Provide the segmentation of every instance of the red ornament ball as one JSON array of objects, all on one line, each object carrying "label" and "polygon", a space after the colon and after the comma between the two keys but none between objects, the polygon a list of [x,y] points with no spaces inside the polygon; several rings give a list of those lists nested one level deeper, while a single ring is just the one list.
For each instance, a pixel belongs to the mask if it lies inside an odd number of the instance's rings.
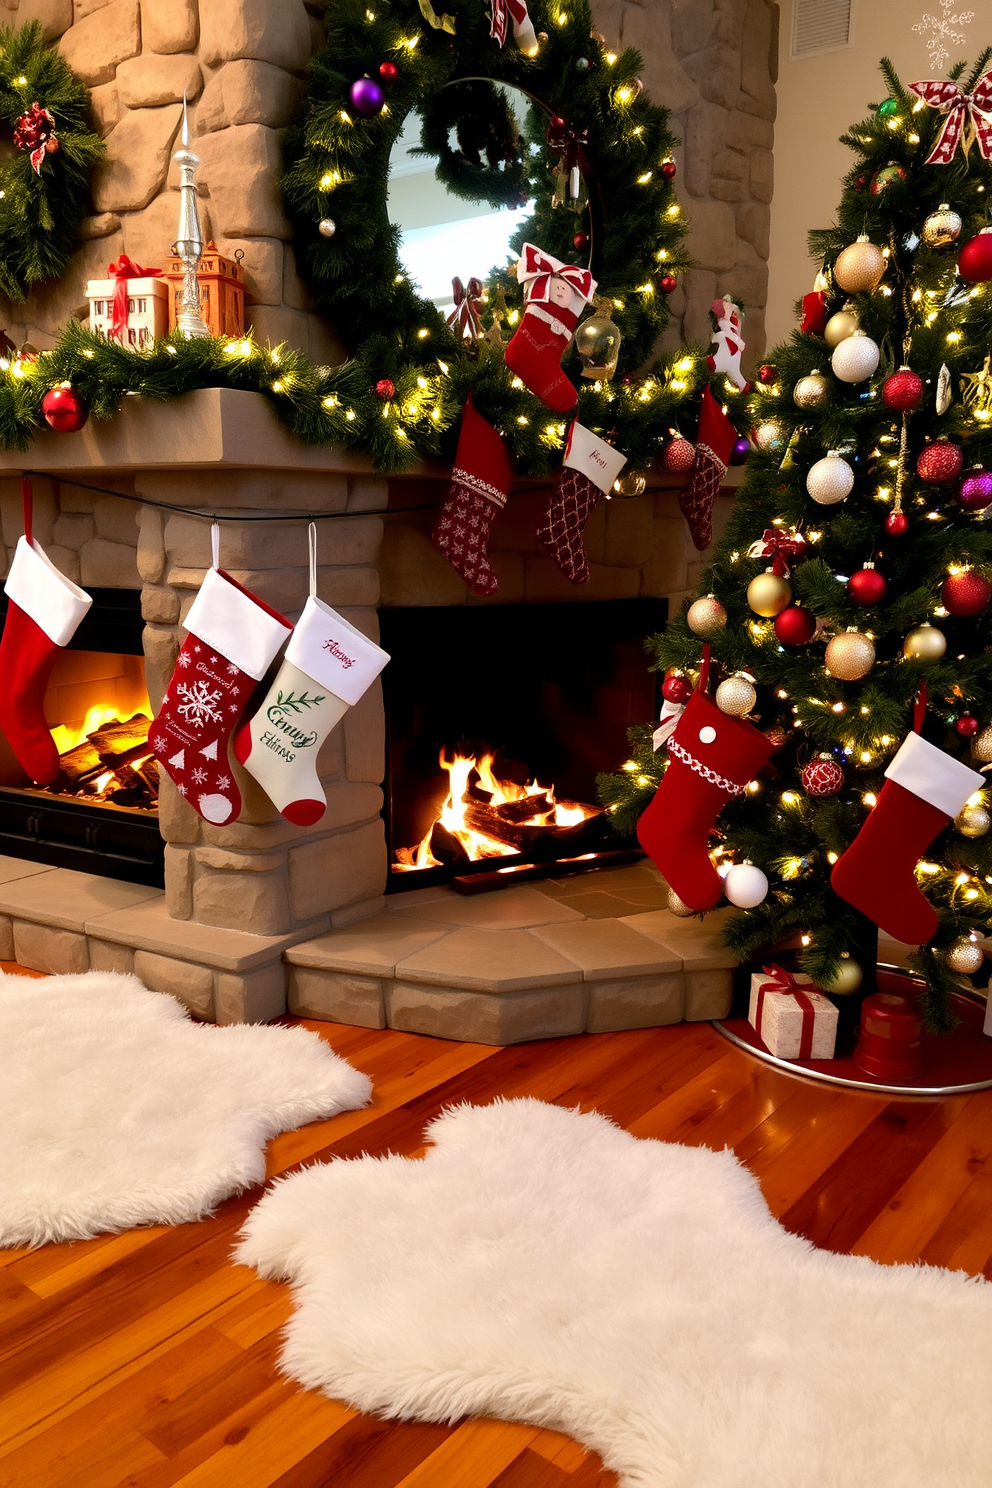
[{"label": "red ornament ball", "polygon": [[945,484],[957,478],[963,466],[963,456],[960,446],[944,440],[939,440],[925,446],[916,461],[916,473],[923,480],[932,484]]},{"label": "red ornament ball", "polygon": [[662,695],[667,701],[680,705],[687,703],[692,694],[692,687],[689,681],[683,675],[677,674],[667,676],[662,685]]},{"label": "red ornament ball", "polygon": [[589,247],[590,237],[588,233],[584,231],[578,231],[573,237],[573,245],[576,250],[582,251]]},{"label": "red ornament ball", "polygon": [[828,798],[836,795],[843,789],[845,782],[843,770],[831,756],[822,754],[804,766],[801,775],[802,784],[808,795],[821,798]]},{"label": "red ornament ball", "polygon": [[952,574],[944,582],[941,592],[941,604],[954,617],[968,617],[976,615],[985,610],[992,599],[992,584],[981,574],[969,569],[959,574]]},{"label": "red ornament ball", "polygon": [[960,253],[958,263],[958,271],[962,279],[970,283],[977,283],[992,280],[992,227],[987,227],[965,244]]},{"label": "red ornament ball", "polygon": [[878,570],[866,567],[852,575],[847,584],[847,591],[851,599],[858,605],[869,607],[879,604],[887,592],[887,581]]},{"label": "red ornament ball", "polygon": [[70,383],[66,382],[48,391],[42,401],[42,412],[47,422],[54,431],[66,433],[74,432],[82,428],[88,417],[88,409]]},{"label": "red ornament ball", "polygon": [[393,63],[389,61],[385,61],[379,65],[378,71],[381,79],[387,83],[391,83],[396,80],[398,73],[398,67]]},{"label": "red ornament ball", "polygon": [[662,464],[666,471],[679,474],[686,473],[692,468],[695,458],[695,447],[691,442],[681,436],[676,436],[667,444],[662,457]]},{"label": "red ornament ball", "polygon": [[791,605],[775,616],[774,625],[776,636],[781,644],[789,646],[800,646],[810,641],[816,630],[816,618],[812,611],[800,605]]},{"label": "red ornament ball", "polygon": [[763,364],[759,369],[759,380],[762,384],[769,385],[775,382],[778,374],[777,369],[773,364]]},{"label": "red ornament ball", "polygon": [[671,160],[665,160],[661,166],[661,172],[663,177],[668,180],[674,179],[677,173],[677,166],[675,161]]},{"label": "red ornament ball", "polygon": [[375,385],[375,391],[378,396],[385,401],[391,400],[395,395],[395,385],[389,378],[385,378],[378,381]]},{"label": "red ornament ball", "polygon": [[887,378],[883,384],[882,395],[885,406],[894,411],[904,411],[916,408],[922,399],[924,391],[923,379],[908,367],[902,367]]},{"label": "red ornament ball", "polygon": [[963,715],[956,722],[955,727],[957,732],[961,737],[968,738],[974,737],[977,733],[980,727],[978,719],[971,715]]},{"label": "red ornament ball", "polygon": [[659,281],[659,285],[662,291],[666,294],[671,294],[677,288],[677,280],[675,276],[670,274],[666,274],[661,277]]},{"label": "red ornament ball", "polygon": [[961,506],[967,510],[983,510],[992,503],[992,472],[976,469],[966,476],[955,498]]},{"label": "red ornament ball", "polygon": [[885,530],[890,535],[897,536],[905,534],[909,525],[908,519],[905,513],[900,510],[889,513],[885,520]]}]

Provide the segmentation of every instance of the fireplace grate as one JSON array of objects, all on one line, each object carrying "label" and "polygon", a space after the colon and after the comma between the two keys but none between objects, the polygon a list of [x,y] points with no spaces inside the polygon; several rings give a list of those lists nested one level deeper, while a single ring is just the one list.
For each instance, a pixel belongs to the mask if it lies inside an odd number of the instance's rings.
[{"label": "fireplace grate", "polygon": [[95,804],[53,797],[41,791],[0,786],[0,853],[56,867],[75,869],[153,887],[164,887],[164,848],[157,813],[117,807],[110,803]]}]

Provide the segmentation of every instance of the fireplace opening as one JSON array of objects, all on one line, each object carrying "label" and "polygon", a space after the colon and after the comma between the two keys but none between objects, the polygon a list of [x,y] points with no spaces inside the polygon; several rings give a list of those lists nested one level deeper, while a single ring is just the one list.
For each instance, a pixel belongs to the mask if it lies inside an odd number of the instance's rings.
[{"label": "fireplace opening", "polygon": [[164,846],[158,826],[158,769],[147,740],[152,714],[145,683],[139,591],[91,588],[94,603],[70,643],[56,660],[45,696],[46,715],[60,758],[59,773],[49,786],[37,787],[26,775],[6,740],[0,734],[0,853],[159,887],[164,884]]},{"label": "fireplace opening", "polygon": [[426,608],[399,607],[380,610],[381,641],[393,659],[383,675],[386,716],[385,817],[390,864],[388,892],[447,883],[464,892],[620,860],[608,855],[636,851],[636,840],[618,838],[596,800],[595,776],[614,769],[626,753],[628,726],[657,716],[659,678],[648,669],[643,637],[665,627],[668,606],[663,599],[628,600]]}]

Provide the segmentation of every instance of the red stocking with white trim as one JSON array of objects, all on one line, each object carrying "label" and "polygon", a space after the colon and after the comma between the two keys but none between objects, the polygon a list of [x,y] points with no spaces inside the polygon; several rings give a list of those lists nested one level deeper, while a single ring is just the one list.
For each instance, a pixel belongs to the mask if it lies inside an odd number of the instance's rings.
[{"label": "red stocking with white trim", "polygon": [[525,243],[517,267],[517,280],[525,288],[526,306],[522,322],[506,347],[506,366],[552,411],[566,413],[577,403],[577,390],[561,369],[561,358],[568,346],[583,308],[597,288],[589,270],[566,264],[544,253],[533,244]]}]

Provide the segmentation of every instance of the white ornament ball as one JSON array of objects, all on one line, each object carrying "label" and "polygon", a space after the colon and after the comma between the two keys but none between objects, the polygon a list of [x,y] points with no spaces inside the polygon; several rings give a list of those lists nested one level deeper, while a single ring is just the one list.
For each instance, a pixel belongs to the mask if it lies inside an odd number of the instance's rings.
[{"label": "white ornament ball", "polygon": [[327,238],[333,237],[336,231],[336,223],[330,218],[320,220],[318,226],[318,230],[321,235]]},{"label": "white ornament ball", "polygon": [[724,607],[712,593],[695,601],[688,609],[686,618],[690,629],[696,634],[704,638],[712,637],[727,625],[727,613]]},{"label": "white ornament ball", "polygon": [[831,368],[839,380],[852,384],[864,381],[871,377],[878,367],[880,356],[880,348],[866,333],[858,329],[835,347],[831,357]]},{"label": "white ornament ball", "polygon": [[721,682],[716,689],[715,700],[719,709],[728,715],[740,717],[746,716],[753,710],[757,698],[756,689],[744,675],[736,674]]},{"label": "white ornament ball", "polygon": [[944,958],[948,968],[960,974],[970,975],[981,969],[984,959],[982,947],[968,937],[961,937],[945,950]]},{"label": "white ornament ball", "polygon": [[825,505],[831,505],[845,500],[852,490],[854,482],[854,472],[849,463],[834,451],[830,451],[826,456],[815,462],[808,473],[806,481],[807,491],[815,502]]},{"label": "white ornament ball", "polygon": [[668,892],[667,901],[668,909],[677,916],[682,917],[691,917],[696,912],[681,899],[673,889],[669,888]]},{"label": "white ornament ball", "polygon": [[782,425],[774,420],[766,420],[757,427],[754,436],[755,442],[759,450],[768,453],[778,451],[784,447],[784,430]]},{"label": "white ornament ball", "polygon": [[745,909],[752,908],[763,902],[767,895],[769,886],[767,877],[763,871],[750,863],[742,863],[731,868],[724,881],[724,891],[727,899],[737,907]]}]

